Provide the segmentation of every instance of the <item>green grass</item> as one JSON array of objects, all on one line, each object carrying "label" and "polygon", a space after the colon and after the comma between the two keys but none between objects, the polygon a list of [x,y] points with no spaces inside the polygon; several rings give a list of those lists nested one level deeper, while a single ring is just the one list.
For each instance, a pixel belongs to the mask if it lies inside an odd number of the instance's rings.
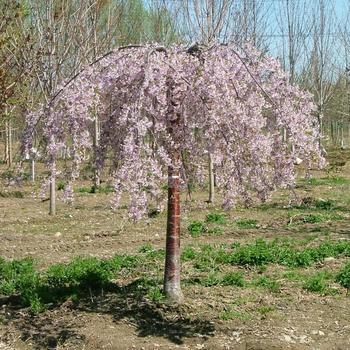
[{"label": "green grass", "polygon": [[209,235],[220,235],[224,234],[225,231],[224,228],[220,227],[211,227],[213,228],[208,228],[207,232],[208,232]]},{"label": "green grass", "polygon": [[311,292],[317,293],[321,295],[334,295],[340,292],[336,289],[332,288],[329,287],[329,281],[334,279],[334,277],[332,273],[328,271],[323,271],[311,276],[306,277],[303,284],[303,288]]},{"label": "green grass", "polygon": [[254,219],[240,219],[235,221],[236,226],[241,229],[254,229],[258,228],[258,221]]},{"label": "green grass", "polygon": [[205,229],[205,225],[203,222],[199,221],[192,221],[188,227],[188,232],[189,232],[191,236],[196,237],[200,236],[204,231]]},{"label": "green grass", "polygon": [[[295,268],[304,268],[318,262],[322,262],[326,257],[350,257],[350,240],[333,241],[327,240],[317,245],[313,241],[311,246],[306,246],[302,249],[298,248],[299,241],[288,239],[278,239],[270,241],[259,239],[252,243],[245,244],[188,246],[183,249],[181,261],[186,262],[184,273],[187,277],[187,282],[205,287],[222,286],[229,288],[262,288],[277,294],[281,288],[281,281],[286,279],[311,292],[323,295],[334,295],[340,291],[329,284],[337,284],[349,289],[350,285],[350,263],[345,264],[339,271],[329,272],[321,272],[311,276],[300,272]],[[162,271],[165,254],[164,249],[157,249],[150,244],[144,244],[137,255],[119,255],[109,259],[101,259],[93,257],[79,257],[66,264],[55,264],[42,272],[37,269],[33,260],[28,258],[18,260],[8,261],[0,258],[0,293],[4,295],[19,295],[22,306],[30,307],[33,312],[39,312],[50,306],[54,306],[69,298],[74,301],[78,301],[83,297],[88,297],[93,293],[99,293],[112,287],[119,276],[133,280],[143,274],[148,274],[148,278],[139,278],[133,283],[140,296],[142,295],[154,302],[159,302],[163,300],[164,296],[159,286],[161,282],[159,277]],[[294,269],[283,274],[281,279],[277,279],[266,274],[267,268],[270,264],[287,266]],[[226,271],[233,265],[245,267],[254,266],[253,273],[261,275],[252,280],[244,275],[252,269],[237,271]]]},{"label": "green grass", "polygon": [[336,276],[336,281],[343,286],[343,287],[348,289],[349,291],[350,289],[350,261],[346,264],[345,264]]},{"label": "green grass", "polygon": [[263,276],[257,279],[258,280],[253,281],[253,285],[259,287],[261,287],[268,290],[269,291],[275,293],[279,293],[281,287],[279,282],[266,276]]},{"label": "green grass", "polygon": [[207,213],[206,219],[205,221],[209,223],[224,224],[226,224],[226,218],[224,214],[220,213],[209,213],[208,215]]}]

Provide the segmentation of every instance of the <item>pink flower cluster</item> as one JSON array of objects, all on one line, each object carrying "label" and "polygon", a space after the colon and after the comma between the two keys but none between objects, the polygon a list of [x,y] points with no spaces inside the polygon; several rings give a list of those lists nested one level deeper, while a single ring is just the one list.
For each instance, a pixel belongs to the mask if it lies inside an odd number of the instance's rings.
[{"label": "pink flower cluster", "polygon": [[[29,114],[27,120],[29,131],[42,119],[43,134],[46,140],[45,153],[51,169],[55,173],[55,161],[61,147],[71,143],[73,159],[68,175],[70,183],[77,178],[84,151],[92,147],[94,113],[98,113],[101,123],[101,138],[94,165],[101,168],[106,164],[111,165],[115,184],[115,197],[113,203],[117,208],[123,192],[130,196],[129,213],[134,218],[140,218],[145,212],[149,196],[157,199],[165,182],[168,166],[172,165],[174,151],[181,155],[183,181],[189,178],[189,171],[203,180],[207,153],[211,153],[215,163],[219,187],[223,190],[224,206],[232,207],[239,198],[249,205],[255,193],[263,201],[277,187],[293,186],[295,179],[294,162],[297,157],[304,159],[308,167],[325,165],[318,144],[318,125],[314,115],[315,107],[309,94],[288,83],[287,77],[276,60],[262,55],[252,47],[248,46],[241,50],[229,45],[219,45],[203,50],[187,50],[182,47],[161,48],[154,45],[140,47],[118,49],[87,68],[75,79],[64,87],[52,103],[38,112]],[[31,148],[31,131],[26,133],[25,146]],[[287,140],[282,139],[282,130],[286,130]],[[178,123],[171,123],[177,117]]]}]

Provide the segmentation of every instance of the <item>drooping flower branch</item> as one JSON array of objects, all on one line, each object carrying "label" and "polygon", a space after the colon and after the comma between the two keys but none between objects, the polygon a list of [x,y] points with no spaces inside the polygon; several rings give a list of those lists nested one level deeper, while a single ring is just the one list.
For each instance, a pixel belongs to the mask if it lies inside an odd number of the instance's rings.
[{"label": "drooping flower branch", "polygon": [[[115,188],[114,206],[118,206],[121,194],[125,191],[130,197],[129,213],[132,217],[139,218],[144,214],[149,195],[158,196],[166,178],[168,167],[172,166],[174,149],[180,156],[180,175],[190,169],[197,172],[198,177],[203,177],[203,155],[209,151],[215,161],[219,187],[223,190],[224,206],[231,207],[240,198],[248,205],[255,192],[262,201],[277,187],[292,186],[295,180],[294,163],[296,157],[304,158],[307,166],[322,166],[324,162],[318,144],[318,132],[311,95],[288,83],[287,77],[276,60],[262,55],[249,45],[242,50],[228,45],[217,45],[207,49],[175,47],[165,49],[154,45],[117,49],[88,67],[72,80],[62,86],[50,105],[27,117],[28,128],[25,140],[26,148],[30,150],[32,130],[41,119],[45,141],[45,154],[53,176],[59,170],[55,168],[59,150],[68,144],[72,145],[72,162],[68,175],[70,183],[77,179],[84,151],[92,148],[92,127],[94,111],[98,111],[102,125],[96,167],[103,168],[107,157],[111,159]],[[288,142],[283,141],[281,128],[287,129]],[[179,122],[169,130],[172,118],[179,118]],[[190,166],[183,167],[184,157]],[[169,89],[172,95],[169,99]]]}]

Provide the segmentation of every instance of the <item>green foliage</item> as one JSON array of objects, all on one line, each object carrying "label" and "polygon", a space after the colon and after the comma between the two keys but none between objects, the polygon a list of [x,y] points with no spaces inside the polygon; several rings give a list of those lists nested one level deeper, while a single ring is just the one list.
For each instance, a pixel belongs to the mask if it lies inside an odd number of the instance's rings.
[{"label": "green foliage", "polygon": [[196,237],[200,236],[204,231],[205,227],[204,223],[200,221],[192,221],[188,227],[188,230],[191,236]]},{"label": "green foliage", "polygon": [[331,210],[335,208],[335,201],[330,199],[325,200],[321,199],[315,201],[315,206],[317,209],[324,210]]},{"label": "green foliage", "polygon": [[243,229],[254,229],[258,228],[258,221],[254,219],[238,219],[240,220],[236,220],[235,223],[238,227],[238,228]]},{"label": "green foliage", "polygon": [[57,186],[57,190],[61,191],[59,190],[64,190],[65,188],[65,182],[63,181],[58,181]]},{"label": "green foliage", "polygon": [[222,277],[222,279],[221,284],[225,286],[232,286],[243,287],[244,285],[244,278],[242,273],[240,272],[230,272],[226,274]]},{"label": "green foliage", "polygon": [[336,281],[344,287],[350,290],[350,262],[347,263],[347,264],[343,266],[343,267],[337,275],[336,277]]},{"label": "green foliage", "polygon": [[163,259],[165,256],[165,250],[163,249],[156,249],[149,243],[148,243],[144,245],[139,249],[140,254],[141,253],[145,253],[146,257],[150,259]]},{"label": "green foliage", "polygon": [[338,290],[330,288],[327,282],[327,280],[333,279],[333,274],[329,272],[325,271],[327,272],[320,272],[312,276],[307,277],[304,282],[303,287],[306,290],[323,295],[333,295],[338,293]]},{"label": "green foliage", "polygon": [[264,276],[261,277],[255,281],[254,280],[254,285],[256,286],[265,288],[274,293],[279,293],[280,291],[280,286],[279,282],[268,277]]},{"label": "green foliage", "polygon": [[224,228],[220,227],[211,227],[213,228],[209,228],[207,232],[209,233],[207,234],[214,235],[220,235],[224,234],[225,231]]},{"label": "green foliage", "polygon": [[257,310],[260,314],[265,315],[275,310],[275,307],[267,305],[264,305],[260,307],[259,306]]},{"label": "green foliage", "polygon": [[206,219],[205,221],[209,223],[224,224],[226,223],[226,218],[224,214],[220,213],[209,213],[208,215],[207,213]]},{"label": "green foliage", "polygon": [[36,291],[40,285],[41,279],[35,268],[33,259],[29,258],[25,258],[20,260],[15,260],[8,262],[3,259],[0,262],[0,292],[5,295],[10,295],[19,294],[24,304],[28,306],[33,305],[35,309],[39,309],[41,304]]}]

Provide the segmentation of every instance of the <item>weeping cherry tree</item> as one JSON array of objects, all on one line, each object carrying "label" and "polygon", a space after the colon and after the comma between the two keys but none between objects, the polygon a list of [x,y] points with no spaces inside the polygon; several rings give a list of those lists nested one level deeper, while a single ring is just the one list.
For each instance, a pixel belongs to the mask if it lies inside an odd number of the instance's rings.
[{"label": "weeping cherry tree", "polygon": [[[307,167],[322,167],[324,162],[319,149],[317,121],[314,116],[315,108],[310,94],[288,83],[288,78],[276,60],[265,56],[249,45],[241,49],[228,45],[216,45],[205,49],[197,46],[165,48],[153,45],[142,46],[132,46],[116,49],[84,69],[78,76],[62,85],[59,91],[47,106],[27,116],[27,130],[25,134],[25,149],[31,149],[33,130],[41,124],[44,141],[43,149],[52,176],[46,180],[49,184],[63,170],[59,169],[57,159],[60,149],[68,143],[72,143],[72,160],[69,168],[64,170],[67,180],[65,196],[66,200],[73,200],[72,184],[78,177],[84,151],[92,150],[94,113],[97,109],[102,121],[100,141],[96,166],[101,169],[105,166],[107,157],[113,174],[114,188],[113,207],[118,208],[123,193],[130,198],[128,214],[134,219],[140,219],[146,213],[148,200],[161,197],[161,189],[166,180],[168,185],[168,202],[164,291],[169,300],[180,303],[183,297],[180,285],[180,191],[187,180],[185,160],[200,181],[204,181],[206,172],[205,155],[210,151],[216,168],[217,184],[222,193],[223,207],[232,208],[239,200],[248,206],[255,198],[265,201],[271,192],[278,188],[292,187],[295,182],[294,162],[297,157],[303,159]],[[283,140],[281,132],[284,128],[288,133],[288,143]]]}]

